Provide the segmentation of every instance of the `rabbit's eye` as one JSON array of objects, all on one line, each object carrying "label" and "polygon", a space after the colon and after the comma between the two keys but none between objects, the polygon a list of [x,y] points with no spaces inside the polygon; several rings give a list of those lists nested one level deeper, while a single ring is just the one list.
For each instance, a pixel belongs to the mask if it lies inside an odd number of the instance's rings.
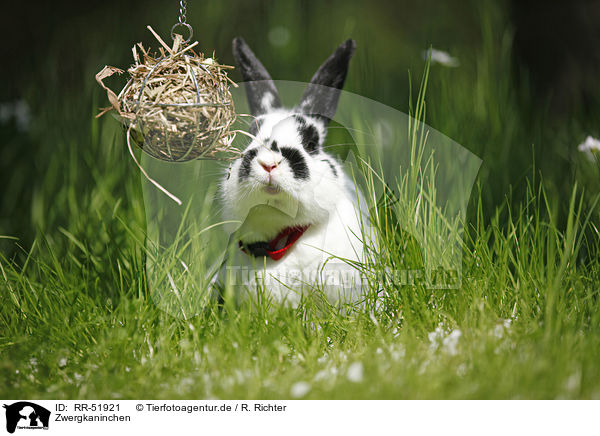
[{"label": "rabbit's eye", "polygon": [[319,135],[316,128],[311,125],[306,125],[302,127],[301,132],[302,143],[305,150],[310,154],[314,154],[318,153],[319,143]]},{"label": "rabbit's eye", "polygon": [[298,179],[305,180],[309,178],[309,171],[308,166],[305,159],[299,149],[290,147],[281,147],[280,149],[283,157],[286,159],[293,173],[294,178]]}]

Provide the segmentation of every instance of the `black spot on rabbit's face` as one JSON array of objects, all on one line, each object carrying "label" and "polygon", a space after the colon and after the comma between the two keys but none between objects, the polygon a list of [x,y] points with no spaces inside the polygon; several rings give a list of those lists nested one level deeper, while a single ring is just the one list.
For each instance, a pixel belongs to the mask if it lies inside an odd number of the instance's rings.
[{"label": "black spot on rabbit's face", "polygon": [[242,179],[248,178],[251,169],[251,165],[258,152],[257,148],[253,148],[248,150],[244,153],[240,167],[239,174],[239,178]]},{"label": "black spot on rabbit's face", "polygon": [[294,114],[293,117],[295,119],[298,131],[300,135],[303,148],[311,155],[317,154],[319,151],[320,137],[317,128],[312,124],[310,124],[304,116],[299,114]]},{"label": "black spot on rabbit's face", "polygon": [[301,151],[295,148],[289,147],[280,147],[280,150],[283,157],[288,163],[293,173],[294,178],[298,179],[305,180],[309,178],[309,171],[308,166],[304,157]]},{"label": "black spot on rabbit's face", "polygon": [[322,161],[327,163],[329,166],[335,178],[336,176],[337,178],[338,174],[337,171],[335,167],[332,162],[328,159],[322,159]]}]

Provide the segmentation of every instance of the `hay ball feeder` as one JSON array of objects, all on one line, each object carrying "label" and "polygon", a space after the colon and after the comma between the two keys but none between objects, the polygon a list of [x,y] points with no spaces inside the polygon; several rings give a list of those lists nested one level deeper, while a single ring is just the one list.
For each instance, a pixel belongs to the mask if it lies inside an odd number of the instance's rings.
[{"label": "hay ball feeder", "polygon": [[214,58],[206,58],[201,54],[196,54],[193,49],[197,42],[187,46],[181,35],[174,34],[174,44],[170,48],[148,25],[148,28],[161,44],[159,56],[152,56],[140,43],[132,48],[134,63],[128,70],[130,77],[124,88],[116,95],[102,83],[103,79],[115,73],[123,73],[119,69],[106,66],[96,77],[101,86],[106,89],[111,106],[103,111],[99,116],[112,109],[128,129],[128,137],[146,153],[153,157],[164,161],[181,162],[197,159],[228,159],[236,156],[238,152],[231,146],[236,134],[230,129],[236,117],[233,99],[229,89],[229,85],[238,86],[227,76],[227,71],[233,67],[218,64]]}]

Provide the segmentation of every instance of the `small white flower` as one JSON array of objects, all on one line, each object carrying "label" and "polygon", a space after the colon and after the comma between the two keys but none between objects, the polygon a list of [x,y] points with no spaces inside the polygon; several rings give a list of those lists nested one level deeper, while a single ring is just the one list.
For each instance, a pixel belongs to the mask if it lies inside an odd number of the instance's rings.
[{"label": "small white flower", "polygon": [[242,384],[246,379],[246,375],[248,375],[244,373],[238,369],[236,369],[233,374],[237,383],[240,384]]},{"label": "small white flower", "polygon": [[394,361],[398,361],[403,358],[405,357],[406,353],[405,348],[401,345],[397,347],[391,347],[390,349],[390,353],[391,357]]},{"label": "small white flower", "polygon": [[67,359],[68,358],[64,357],[60,359],[58,363],[58,366],[61,367],[61,368],[66,366],[67,364]]},{"label": "small white flower", "polygon": [[454,356],[458,354],[458,344],[459,340],[463,333],[457,329],[451,332],[448,336],[443,339],[443,347],[445,352],[449,355]]},{"label": "small white flower", "polygon": [[347,373],[347,377],[349,381],[353,382],[358,383],[362,381],[364,376],[364,371],[363,366],[361,362],[356,362],[352,364],[348,367]]},{"label": "small white flower", "polygon": [[443,66],[450,67],[458,67],[460,64],[459,60],[455,57],[452,57],[449,53],[435,49],[431,48],[423,52],[423,57],[426,61],[430,56],[432,64],[437,63]]},{"label": "small white flower", "polygon": [[325,380],[329,377],[330,373],[330,371],[324,369],[320,371],[314,376],[314,381],[316,381],[316,382]]},{"label": "small white flower", "polygon": [[577,371],[570,375],[566,381],[565,386],[566,389],[571,392],[576,391],[580,388],[581,380],[581,371]]},{"label": "small white flower", "polygon": [[438,348],[439,344],[439,343],[444,337],[445,336],[443,328],[439,326],[433,331],[428,334],[428,338],[430,342],[430,348],[434,350]]},{"label": "small white flower", "polygon": [[453,356],[458,354],[458,342],[463,333],[458,329],[453,330],[448,334],[446,334],[441,324],[433,331],[428,334],[428,338],[430,342],[430,350],[435,351],[442,346],[442,351],[448,354]]},{"label": "small white flower", "polygon": [[305,382],[296,382],[291,388],[290,393],[293,398],[299,398],[303,397],[311,390],[311,386],[309,383]]},{"label": "small white flower", "polygon": [[600,140],[596,139],[591,136],[587,136],[587,137],[583,143],[579,144],[578,149],[581,152],[585,153],[589,159],[594,160],[594,154],[600,154]]},{"label": "small white flower", "polygon": [[504,335],[506,331],[510,328],[512,321],[511,319],[506,319],[501,322],[498,322],[495,327],[493,333],[496,338],[501,339]]},{"label": "small white flower", "polygon": [[431,351],[436,351],[439,347],[443,340],[446,335],[444,328],[443,323],[440,323],[433,332],[428,333],[428,338],[430,343],[430,347],[429,347]]},{"label": "small white flower", "polygon": [[193,378],[189,377],[185,377],[180,381],[179,386],[182,390],[188,390],[194,386],[195,382],[195,381]]},{"label": "small white flower", "polygon": [[31,122],[31,112],[27,103],[23,100],[18,100],[13,102],[6,102],[0,103],[0,123],[4,123],[14,119],[17,127],[20,131],[27,131]]}]

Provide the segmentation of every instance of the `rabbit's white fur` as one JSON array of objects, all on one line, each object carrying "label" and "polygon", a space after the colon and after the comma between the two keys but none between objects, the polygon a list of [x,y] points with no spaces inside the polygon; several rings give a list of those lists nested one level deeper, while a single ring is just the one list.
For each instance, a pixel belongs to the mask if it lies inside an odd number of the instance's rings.
[{"label": "rabbit's white fur", "polygon": [[[258,127],[255,137],[245,150],[244,155],[233,163],[223,181],[221,188],[224,218],[242,223],[235,234],[234,241],[242,241],[243,245],[272,240],[285,228],[308,226],[307,230],[279,261],[267,257],[255,257],[240,250],[234,250],[234,259],[228,263],[240,268],[230,277],[257,279],[264,284],[263,288],[274,300],[295,305],[303,291],[318,282],[330,301],[357,301],[360,291],[360,281],[358,273],[342,260],[363,261],[363,232],[368,226],[367,208],[352,179],[346,175],[336,159],[322,150],[327,131],[327,120],[322,117],[304,114],[302,109],[286,110],[273,103],[279,100],[270,87],[265,93],[248,90],[249,104],[260,109],[254,125]],[[238,41],[238,51],[245,50],[242,55],[253,56],[243,41]],[[234,283],[253,293],[257,286],[245,283]],[[315,96],[307,95],[304,103]]]}]

